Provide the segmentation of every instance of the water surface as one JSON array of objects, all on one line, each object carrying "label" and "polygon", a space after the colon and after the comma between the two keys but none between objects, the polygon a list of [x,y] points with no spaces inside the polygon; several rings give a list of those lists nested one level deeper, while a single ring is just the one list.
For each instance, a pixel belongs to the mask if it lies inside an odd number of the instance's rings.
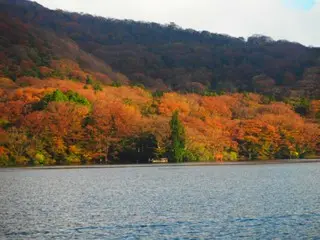
[{"label": "water surface", "polygon": [[131,168],[27,170],[23,169],[13,170],[0,170],[0,238],[13,239],[214,239],[320,239],[320,163],[300,164],[236,166],[153,167]]}]

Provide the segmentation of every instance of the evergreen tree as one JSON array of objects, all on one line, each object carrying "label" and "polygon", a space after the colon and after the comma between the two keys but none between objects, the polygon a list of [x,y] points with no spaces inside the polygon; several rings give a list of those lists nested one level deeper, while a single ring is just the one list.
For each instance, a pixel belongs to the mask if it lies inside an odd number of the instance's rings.
[{"label": "evergreen tree", "polygon": [[185,153],[185,131],[184,127],[182,123],[179,119],[179,115],[178,111],[175,111],[170,122],[171,135],[170,137],[171,143],[170,152],[169,150],[170,157],[169,161],[174,162],[183,162]]}]

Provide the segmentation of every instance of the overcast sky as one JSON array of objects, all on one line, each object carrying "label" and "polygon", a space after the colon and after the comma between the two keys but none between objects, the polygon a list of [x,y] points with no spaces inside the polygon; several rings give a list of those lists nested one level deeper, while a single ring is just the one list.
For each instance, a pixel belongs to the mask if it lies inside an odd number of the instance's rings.
[{"label": "overcast sky", "polygon": [[120,19],[129,19],[165,23],[174,22],[184,28],[192,28],[198,30],[205,30],[216,33],[222,33],[237,37],[247,37],[254,34],[261,34],[269,36],[275,39],[286,39],[292,41],[299,42],[305,45],[310,45],[320,47],[320,0],[35,0],[39,3],[52,9],[57,8],[70,11],[83,12],[106,17],[110,17]]}]

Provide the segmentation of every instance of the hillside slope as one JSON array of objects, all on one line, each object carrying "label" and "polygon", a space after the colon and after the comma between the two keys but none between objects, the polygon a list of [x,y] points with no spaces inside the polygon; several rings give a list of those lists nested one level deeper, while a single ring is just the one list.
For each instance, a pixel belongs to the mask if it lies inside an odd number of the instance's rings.
[{"label": "hillside slope", "polygon": [[[133,22],[129,20],[123,21],[69,12],[48,10],[38,4],[22,0],[1,0],[0,14],[2,22],[0,26],[3,34],[0,45],[5,50],[15,47],[15,43],[25,39],[24,33],[30,32],[36,40],[42,39],[46,42],[30,41],[24,42],[26,47],[44,51],[43,47],[47,42],[51,47],[51,52],[40,52],[45,59],[50,55],[59,58],[67,58],[72,60],[88,72],[97,72],[107,75],[108,81],[121,81],[128,82],[125,76],[113,73],[110,67],[116,71],[124,74],[134,83],[142,84],[148,88],[162,90],[174,90],[203,93],[208,90],[233,92],[242,91],[253,91],[280,98],[292,96],[302,96],[314,98],[320,98],[320,48],[307,48],[301,44],[284,41],[276,41],[264,36],[252,36],[246,41],[241,38],[234,38],[229,36],[210,33],[205,31],[199,32],[189,29],[182,29],[172,23],[166,26],[154,23]],[[18,67],[22,59],[16,59],[14,50],[4,51],[5,59],[9,59],[9,66],[13,60]],[[41,62],[41,66],[49,63]],[[27,30],[21,31],[24,26]],[[38,30],[37,34],[31,33]],[[18,29],[13,31],[7,29]]]},{"label": "hillside slope", "polygon": [[[182,29],[173,24],[162,26],[158,24],[115,20],[46,9],[38,4],[22,0],[0,0],[0,166],[51,165],[109,163],[147,163],[149,159],[167,157],[171,162],[196,161],[273,159],[314,157],[320,155],[320,106],[319,93],[319,49],[305,47],[299,44],[282,41],[275,42],[266,37],[252,37],[248,41],[221,35]],[[250,93],[245,91],[259,92],[264,94]]]},{"label": "hillside slope", "polygon": [[89,53],[81,49],[75,41],[65,36],[59,36],[53,31],[34,25],[23,19],[17,18],[9,12],[2,12],[0,15],[0,27],[1,31],[0,46],[1,51],[0,68],[2,75],[10,78],[15,81],[18,81],[20,77],[35,77],[39,78],[54,77],[71,79],[81,81],[85,81],[88,76],[96,80],[106,84],[111,84],[113,80],[128,84],[128,79],[120,73],[113,72],[110,66],[100,59]]}]

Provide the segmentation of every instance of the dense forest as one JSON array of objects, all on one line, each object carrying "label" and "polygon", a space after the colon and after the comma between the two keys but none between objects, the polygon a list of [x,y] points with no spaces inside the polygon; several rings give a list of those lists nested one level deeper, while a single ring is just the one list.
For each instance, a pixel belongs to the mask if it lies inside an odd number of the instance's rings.
[{"label": "dense forest", "polygon": [[87,164],[96,163],[147,163],[149,159],[165,157],[173,162],[194,161],[212,161],[222,158],[231,161],[241,160],[295,158],[313,157],[320,154],[320,49],[286,41],[275,41],[265,36],[253,36],[246,39],[181,28],[173,23],[167,25],[101,18],[85,14],[49,10],[36,3],[23,0],[0,0],[0,166],[21,165]]},{"label": "dense forest", "polygon": [[301,158],[315,155],[319,149],[320,129],[314,118],[320,109],[320,100],[312,100],[307,119],[294,112],[291,105],[280,102],[271,102],[261,95],[246,93],[225,94],[218,96],[203,96],[196,94],[154,93],[136,86],[106,86],[96,89],[92,84],[54,78],[42,79],[31,77],[24,77],[19,79],[20,86],[28,83],[29,87],[18,87],[17,83],[5,78],[0,81],[8,83],[6,88],[2,88],[0,95],[0,119],[1,129],[0,157],[2,165],[54,164],[107,163],[146,163],[151,158],[167,157],[172,161],[212,161],[222,154],[224,159],[232,161],[247,159]]}]

